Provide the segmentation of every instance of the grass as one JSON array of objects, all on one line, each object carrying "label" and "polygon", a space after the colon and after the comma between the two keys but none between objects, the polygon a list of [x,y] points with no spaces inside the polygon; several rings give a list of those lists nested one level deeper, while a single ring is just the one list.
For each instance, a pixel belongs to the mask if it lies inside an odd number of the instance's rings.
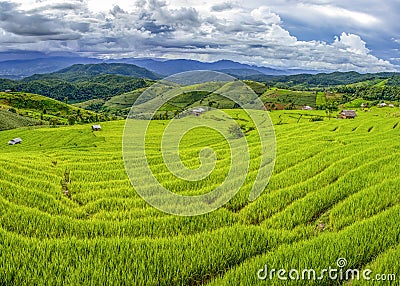
[{"label": "grass", "polygon": [[4,109],[0,109],[0,131],[3,130],[13,129],[23,127],[29,126],[40,125],[40,121],[25,117],[19,115],[11,112]]},{"label": "grass", "polygon": [[284,89],[272,88],[263,93],[259,98],[265,103],[271,103],[283,105],[287,105],[292,104],[295,106],[299,107],[307,105],[313,107],[317,107],[317,96],[315,92],[307,91],[296,91],[288,90]]},{"label": "grass", "polygon": [[138,89],[131,92],[125,93],[121,95],[115,96],[105,102],[104,107],[108,108],[112,110],[114,109],[116,110],[120,109],[125,110],[129,110],[138,97],[147,89],[145,88],[140,88],[142,89]]},{"label": "grass", "polygon": [[[370,112],[357,111],[359,116],[353,120],[326,119],[314,123],[303,117],[298,120],[298,114],[306,111],[273,111],[269,113],[274,122],[277,141],[277,158],[274,172],[264,193],[254,202],[247,201],[250,184],[256,173],[260,152],[255,130],[246,134],[252,159],[248,176],[243,187],[231,201],[215,212],[195,217],[178,217],[166,214],[151,207],[137,195],[126,175],[122,158],[122,136],[124,121],[102,122],[102,131],[92,132],[89,124],[55,128],[21,129],[0,132],[0,278],[2,285],[23,285],[28,284],[61,285],[101,284],[112,285],[258,285],[257,271],[266,264],[272,268],[300,269],[313,267],[317,269],[334,266],[339,257],[347,258],[350,267],[361,269],[370,268],[376,273],[399,273],[400,265],[398,259],[400,243],[398,232],[400,225],[400,198],[397,191],[400,186],[399,165],[400,145],[399,110],[372,108]],[[168,172],[159,151],[160,135],[169,121],[151,121],[148,137],[148,152],[152,170],[161,183],[182,194],[202,193],[221,183],[228,168],[230,157],[225,140],[218,133],[200,129],[193,130],[183,137],[179,151],[184,164],[193,168],[199,165],[198,155],[203,146],[210,146],[217,152],[217,168],[208,179],[195,184],[184,182]],[[70,174],[71,199],[63,194],[61,182],[67,169]],[[233,117],[250,126],[244,114],[237,110],[225,110]],[[299,281],[279,281],[273,278],[268,285],[298,285]],[[206,113],[196,119],[206,124],[215,119],[212,113]],[[21,145],[9,146],[5,143],[12,137],[20,137],[24,141]],[[339,283],[326,280],[310,281],[309,285],[335,285]],[[324,116],[325,112],[316,110],[312,114]],[[354,281],[348,285],[365,285]]]},{"label": "grass", "polygon": [[321,107],[325,105],[326,105],[327,101],[327,100],[326,96],[324,92],[318,92],[317,94],[316,101],[316,105],[317,107]]}]

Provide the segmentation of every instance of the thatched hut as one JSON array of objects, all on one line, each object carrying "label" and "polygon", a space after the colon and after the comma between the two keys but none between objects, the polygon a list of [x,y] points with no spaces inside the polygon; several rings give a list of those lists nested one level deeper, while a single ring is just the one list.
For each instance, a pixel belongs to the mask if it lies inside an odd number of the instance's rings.
[{"label": "thatched hut", "polygon": [[340,113],[340,117],[343,119],[353,119],[357,116],[356,111],[352,110],[342,110]]}]

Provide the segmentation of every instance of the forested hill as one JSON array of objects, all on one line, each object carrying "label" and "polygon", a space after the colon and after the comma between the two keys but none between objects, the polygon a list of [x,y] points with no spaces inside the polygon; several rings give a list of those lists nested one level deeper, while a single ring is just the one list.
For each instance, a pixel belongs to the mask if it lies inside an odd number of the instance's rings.
[{"label": "forested hill", "polygon": [[30,81],[44,79],[61,79],[69,82],[84,81],[96,76],[105,74],[112,75],[127,76],[137,78],[142,78],[154,80],[161,78],[154,73],[144,68],[139,67],[131,64],[115,63],[108,64],[104,63],[98,64],[76,64],[64,69],[62,69],[56,72],[47,74],[38,74],[22,79],[22,81]]},{"label": "forested hill", "polygon": [[38,125],[49,124],[55,125],[64,124],[86,123],[102,121],[110,119],[107,115],[101,114],[86,110],[61,102],[49,98],[44,96],[22,92],[0,92],[0,110],[2,111],[2,115],[0,118],[0,130],[10,129],[23,126],[40,124]]},{"label": "forested hill", "polygon": [[149,86],[158,76],[147,70],[134,65],[124,64],[96,64],[82,65],[78,64],[54,73],[35,75],[16,81],[5,79],[0,79],[0,90],[9,90],[39,94],[62,101],[66,100],[78,102],[97,98],[108,99],[114,96],[140,88]]},{"label": "forested hill", "polygon": [[355,72],[334,72],[332,73],[306,74],[302,74],[285,76],[251,76],[248,78],[258,81],[264,82],[270,85],[280,85],[289,88],[293,87],[302,88],[327,87],[345,85],[349,85],[357,83],[374,84],[378,83],[386,79],[385,85],[392,86],[399,86],[400,80],[400,73],[374,73],[362,74]]},{"label": "forested hill", "polygon": [[[67,101],[73,103],[83,102],[95,99],[106,101],[115,96],[150,86],[155,80],[159,79],[158,75],[146,69],[131,64],[111,63],[103,63],[99,64],[76,64],[52,73],[35,75],[19,80],[0,79],[0,91],[10,90],[20,92],[39,94],[61,101]],[[332,73],[304,74],[285,76],[263,76],[257,75],[247,77],[272,87],[294,90],[309,90],[319,89],[346,94],[347,98],[361,97],[371,100],[398,100],[400,92],[400,73],[392,73],[362,74],[355,72],[336,72]]]}]

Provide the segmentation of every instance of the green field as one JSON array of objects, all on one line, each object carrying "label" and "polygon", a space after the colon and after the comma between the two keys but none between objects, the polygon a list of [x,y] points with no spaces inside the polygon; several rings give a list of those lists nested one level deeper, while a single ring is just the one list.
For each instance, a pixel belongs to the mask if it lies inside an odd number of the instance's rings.
[{"label": "green field", "polygon": [[[24,117],[26,121],[33,118],[33,121],[42,121],[42,124],[47,124],[53,120],[56,125],[75,123],[84,123],[95,122],[108,119],[108,116],[83,109],[43,96],[35,94],[20,92],[0,92],[0,107],[3,109],[12,109],[15,113]],[[7,118],[3,118],[4,122],[12,121],[11,116],[7,116]]]},{"label": "green field", "polygon": [[[194,217],[180,217],[166,214],[151,207],[136,194],[127,177],[122,156],[122,138],[124,121],[103,122],[101,132],[92,132],[89,124],[54,128],[25,128],[0,132],[0,285],[258,285],[257,271],[267,265],[272,268],[298,269],[311,268],[320,269],[335,266],[338,258],[347,258],[349,267],[361,269],[369,268],[375,273],[400,274],[400,160],[400,113],[397,109],[373,109],[369,112],[357,111],[359,116],[352,120],[335,119],[313,122],[306,118],[297,119],[299,113],[310,114],[305,111],[272,111],[270,115],[275,125],[277,152],[275,170],[264,193],[252,203],[247,200],[251,181],[257,171],[258,157],[260,153],[256,131],[249,131],[246,136],[253,160],[245,184],[234,199],[218,210],[208,214]],[[221,184],[228,169],[230,154],[225,141],[218,133],[204,129],[196,129],[186,135],[181,142],[180,153],[184,164],[194,167],[198,166],[198,151],[206,145],[216,150],[218,168],[204,181],[184,185],[167,171],[160,153],[160,135],[169,121],[152,121],[148,136],[150,165],[156,176],[163,184],[182,194],[199,194]],[[275,280],[262,282],[268,285],[303,285],[301,281]],[[339,281],[312,280],[306,285],[339,285]],[[211,111],[197,118],[205,123],[215,119]],[[23,141],[21,145],[8,146],[6,141],[19,136]],[[347,281],[341,285],[364,285],[365,281]],[[231,114],[246,118],[239,110],[227,110]],[[325,111],[310,111],[313,115],[325,116]],[[69,189],[69,196],[63,195],[63,185]],[[307,101],[311,106],[311,97],[315,98],[315,93],[309,95]]]},{"label": "green field", "polygon": [[319,107],[323,107],[325,104],[326,106],[327,100],[326,96],[324,92],[318,92],[316,98],[316,106]]},{"label": "green field", "polygon": [[261,100],[266,103],[273,103],[271,104],[286,106],[291,104],[293,105],[293,109],[307,105],[313,107],[317,106],[316,99],[317,101],[317,96],[315,92],[307,91],[296,91],[284,89],[272,88],[263,93],[260,97]]}]

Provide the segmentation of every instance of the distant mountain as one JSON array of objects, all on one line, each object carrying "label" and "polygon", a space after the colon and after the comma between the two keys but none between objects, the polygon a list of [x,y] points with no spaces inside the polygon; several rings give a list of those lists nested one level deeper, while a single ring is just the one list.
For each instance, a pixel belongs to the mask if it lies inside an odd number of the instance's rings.
[{"label": "distant mountain", "polygon": [[218,70],[218,72],[221,72],[232,76],[237,78],[244,79],[245,79],[252,76],[261,76],[266,75],[256,70],[252,69],[220,69],[222,70]]},{"label": "distant mountain", "polygon": [[22,60],[12,60],[4,61],[0,62],[0,78],[19,79],[36,74],[42,74],[54,72],[78,63],[82,64],[86,64],[97,63],[101,61],[97,59],[75,57],[51,57],[47,58],[42,58]]},{"label": "distant mountain", "polygon": [[209,70],[226,72],[236,77],[243,79],[248,76],[254,76],[258,73],[261,75],[286,75],[304,73],[315,73],[314,71],[292,70],[284,70],[246,64],[244,64],[228,60],[222,60],[214,62],[203,62],[194,60],[180,59],[173,60],[159,59],[128,58],[107,60],[92,58],[80,57],[73,54],[52,54],[48,55],[41,53],[20,52],[9,54],[0,53],[0,78],[19,79],[30,76],[34,74],[43,74],[52,73],[76,64],[90,64],[113,63],[132,64],[147,69],[156,74],[162,76],[167,76],[181,72],[197,70]]},{"label": "distant mountain", "polygon": [[120,63],[100,63],[98,64],[75,64],[69,67],[62,69],[58,71],[46,74],[36,74],[32,76],[24,78],[23,81],[28,81],[46,79],[61,79],[69,82],[82,81],[90,80],[93,77],[100,75],[112,75],[127,76],[137,78],[144,78],[154,80],[161,78],[154,73],[144,68],[136,66],[136,65]]},{"label": "distant mountain", "polygon": [[122,62],[134,64],[143,67],[159,74],[167,76],[178,73],[195,70],[209,70],[225,72],[227,71],[230,74],[241,77],[249,73],[252,75],[256,74],[271,75],[284,75],[291,74],[286,71],[270,68],[244,64],[228,60],[222,60],[209,63],[192,60],[181,59],[173,60],[149,59],[121,59],[119,60],[112,60],[109,62]]}]

